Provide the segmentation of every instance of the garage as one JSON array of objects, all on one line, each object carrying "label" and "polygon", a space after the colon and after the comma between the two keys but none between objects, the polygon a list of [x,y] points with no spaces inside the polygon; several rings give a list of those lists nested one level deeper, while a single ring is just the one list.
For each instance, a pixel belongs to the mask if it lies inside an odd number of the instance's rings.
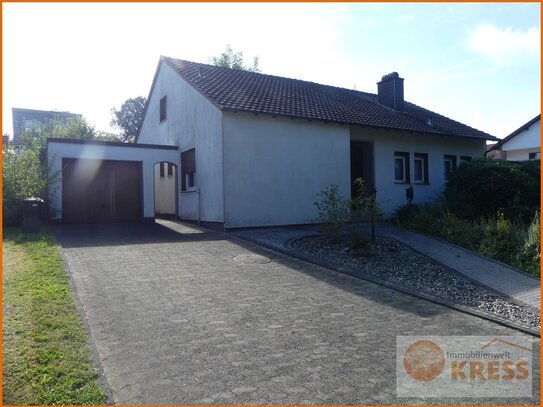
[{"label": "garage", "polygon": [[[179,148],[175,146],[68,139],[47,138],[47,161],[49,165],[49,218],[54,221],[73,223],[154,222],[155,213],[155,164],[162,162],[170,163],[176,168],[180,168],[180,157]],[[175,185],[171,187],[175,197],[179,190],[178,180],[175,176]],[[178,216],[176,207],[174,216]]]},{"label": "garage", "polygon": [[137,161],[127,161],[87,159],[62,158],[62,220],[66,223],[95,223],[118,222],[138,222],[142,220],[142,163]]}]

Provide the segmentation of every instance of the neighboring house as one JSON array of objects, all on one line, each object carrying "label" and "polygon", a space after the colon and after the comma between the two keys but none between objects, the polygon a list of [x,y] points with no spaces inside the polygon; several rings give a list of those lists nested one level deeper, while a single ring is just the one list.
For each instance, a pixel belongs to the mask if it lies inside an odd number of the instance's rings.
[{"label": "neighboring house", "polygon": [[[139,169],[133,168],[133,176],[141,180],[140,217],[152,219],[158,212],[158,201],[164,198],[155,186],[161,182],[155,164],[166,161],[172,164],[176,174],[175,186],[171,188],[176,198],[176,214],[180,219],[201,221],[208,225],[223,228],[252,227],[314,223],[317,219],[315,203],[321,190],[335,183],[346,198],[354,194],[354,180],[362,176],[370,189],[375,188],[378,202],[388,216],[406,201],[406,188],[413,184],[415,202],[426,202],[440,194],[451,171],[463,161],[484,156],[486,140],[498,140],[493,136],[404,101],[403,80],[397,73],[385,75],[378,84],[378,93],[374,94],[297,80],[161,57],[155,75],[145,109],[145,115],[135,144],[124,147],[118,143],[96,143],[49,140],[49,155],[55,158],[51,170],[61,170],[60,159],[86,158],[107,167],[120,160],[140,163]],[[59,215],[66,203],[64,196],[74,194],[64,177],[54,190],[57,196],[53,204]]]},{"label": "neighboring house", "polygon": [[523,161],[536,159],[540,159],[540,115],[538,115],[506,137],[488,148],[487,155],[488,158],[501,159],[511,161]]},{"label": "neighboring house", "polygon": [[66,122],[70,119],[81,118],[81,115],[67,112],[37,110],[18,108],[12,108],[13,132],[13,144],[17,146],[20,145],[21,136],[24,132],[38,129],[49,120],[58,120]]}]

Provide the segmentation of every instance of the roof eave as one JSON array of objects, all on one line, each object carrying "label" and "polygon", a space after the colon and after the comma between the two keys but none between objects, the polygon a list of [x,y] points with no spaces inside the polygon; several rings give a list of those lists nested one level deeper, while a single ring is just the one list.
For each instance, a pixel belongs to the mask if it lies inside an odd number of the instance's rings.
[{"label": "roof eave", "polygon": [[500,139],[490,135],[484,137],[480,136],[467,136],[438,131],[428,131],[409,129],[399,127],[381,126],[361,123],[333,120],[334,119],[326,120],[326,119],[303,116],[295,115],[289,115],[265,112],[254,110],[225,107],[223,106],[221,110],[224,112],[237,113],[244,113],[256,115],[265,115],[273,117],[278,117],[319,122],[327,124],[331,123],[341,125],[360,126],[360,127],[380,129],[391,131],[395,131],[430,135],[434,135],[472,139],[496,141]]}]

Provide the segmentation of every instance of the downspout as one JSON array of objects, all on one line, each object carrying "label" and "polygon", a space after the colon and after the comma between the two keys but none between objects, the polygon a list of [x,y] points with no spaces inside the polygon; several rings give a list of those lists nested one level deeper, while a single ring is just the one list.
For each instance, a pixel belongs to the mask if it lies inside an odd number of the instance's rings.
[{"label": "downspout", "polygon": [[200,188],[197,188],[198,210],[198,225],[199,227],[201,222],[200,209]]}]

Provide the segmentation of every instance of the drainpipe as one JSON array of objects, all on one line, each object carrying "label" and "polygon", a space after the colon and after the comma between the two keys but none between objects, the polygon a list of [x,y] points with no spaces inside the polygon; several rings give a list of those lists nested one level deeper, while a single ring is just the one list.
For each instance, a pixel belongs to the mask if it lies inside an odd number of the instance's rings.
[{"label": "drainpipe", "polygon": [[197,188],[198,210],[198,225],[199,227],[201,222],[200,211],[200,188]]}]

